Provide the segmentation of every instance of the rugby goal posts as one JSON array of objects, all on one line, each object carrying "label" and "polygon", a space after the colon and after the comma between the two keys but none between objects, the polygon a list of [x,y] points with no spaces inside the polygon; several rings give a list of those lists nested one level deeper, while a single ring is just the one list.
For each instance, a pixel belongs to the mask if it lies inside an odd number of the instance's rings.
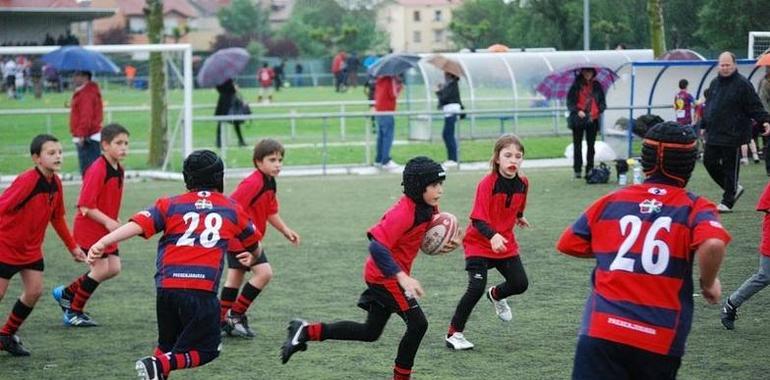
[{"label": "rugby goal posts", "polygon": [[[172,80],[180,85],[183,91],[183,97],[178,122],[174,124],[169,123],[169,135],[166,140],[172,145],[178,140],[177,133],[181,128],[182,138],[181,150],[185,158],[193,151],[193,130],[192,126],[193,106],[193,89],[192,48],[190,44],[132,44],[130,45],[82,45],[83,48],[99,52],[109,56],[131,55],[132,59],[140,61],[147,60],[149,53],[158,52],[163,54],[165,64],[163,68],[172,72],[166,74],[166,87]],[[60,48],[62,46],[9,46],[0,48],[0,56],[37,55],[43,55]],[[166,161],[163,166],[167,167],[169,157],[173,147],[169,146]],[[178,64],[181,60],[181,71]]]},{"label": "rugby goal posts", "polygon": [[770,50],[770,31],[749,31],[748,48],[748,59],[755,59],[764,53]]}]

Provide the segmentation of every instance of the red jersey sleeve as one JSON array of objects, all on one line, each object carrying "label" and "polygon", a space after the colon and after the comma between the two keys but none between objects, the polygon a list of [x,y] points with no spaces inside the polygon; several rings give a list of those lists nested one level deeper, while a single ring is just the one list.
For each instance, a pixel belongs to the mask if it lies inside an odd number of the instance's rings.
[{"label": "red jersey sleeve", "polygon": [[238,224],[237,226],[238,230],[236,237],[247,251],[252,251],[262,239],[262,236],[244,210],[238,204],[236,207]]},{"label": "red jersey sleeve", "polygon": [[0,196],[0,215],[8,214],[14,212],[16,207],[32,192],[36,184],[36,180],[34,181],[26,179],[19,175],[5,191]]},{"label": "red jersey sleeve", "polygon": [[491,219],[489,213],[489,206],[491,202],[491,196],[493,191],[492,187],[494,184],[494,176],[488,175],[478,184],[473,207],[470,216],[471,219],[480,220],[491,225]]},{"label": "red jersey sleeve", "polygon": [[157,233],[165,229],[165,214],[168,208],[169,203],[168,199],[159,199],[153,206],[145,210],[140,211],[130,218],[130,221],[137,223],[142,228],[142,232],[141,236],[146,239],[148,239]]},{"label": "red jersey sleeve", "polygon": [[274,196],[271,201],[268,210],[267,215],[273,215],[278,213],[279,211],[279,202],[277,196]]},{"label": "red jersey sleeve", "polygon": [[245,180],[239,184],[230,196],[230,198],[236,201],[243,209],[247,208],[252,198],[256,195],[255,192],[259,189],[254,189],[254,187],[248,185]]},{"label": "red jersey sleeve", "polygon": [[98,208],[97,202],[99,194],[100,194],[104,186],[106,174],[105,166],[100,162],[96,162],[89,167],[85,174],[78,201],[77,207],[84,207],[90,209],[94,209]]},{"label": "red jersey sleeve", "polygon": [[399,207],[402,203],[398,203],[386,212],[378,223],[369,230],[369,235],[392,251],[400,237],[404,235],[411,227],[413,222],[413,215],[410,215],[404,207]]},{"label": "red jersey sleeve", "polygon": [[593,252],[591,246],[592,232],[591,227],[593,222],[598,214],[603,208],[606,200],[606,196],[601,198],[587,208],[584,212],[572,225],[565,229],[557,242],[556,247],[558,251],[568,255],[579,257],[593,257]]},{"label": "red jersey sleeve", "polygon": [[724,241],[727,245],[731,240],[731,236],[727,230],[722,226],[716,207],[713,203],[704,198],[700,197],[695,201],[693,208],[693,218],[692,239],[691,248],[695,249],[706,240],[711,238],[715,238]]}]

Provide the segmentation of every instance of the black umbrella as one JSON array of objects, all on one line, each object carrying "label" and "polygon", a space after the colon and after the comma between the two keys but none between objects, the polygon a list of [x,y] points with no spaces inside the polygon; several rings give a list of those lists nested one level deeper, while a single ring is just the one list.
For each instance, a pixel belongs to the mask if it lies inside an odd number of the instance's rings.
[{"label": "black umbrella", "polygon": [[375,77],[384,76],[396,76],[401,74],[413,67],[416,67],[417,63],[421,58],[420,56],[409,54],[389,54],[384,56],[367,70],[368,74]]}]

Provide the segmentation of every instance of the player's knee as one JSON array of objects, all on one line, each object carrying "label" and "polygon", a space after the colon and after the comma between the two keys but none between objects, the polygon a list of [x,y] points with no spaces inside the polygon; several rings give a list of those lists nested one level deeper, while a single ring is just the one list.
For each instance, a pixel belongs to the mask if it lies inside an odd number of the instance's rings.
[{"label": "player's knee", "polygon": [[428,326],[428,321],[425,317],[424,314],[420,314],[420,315],[413,318],[410,318],[407,324],[407,332],[415,335],[422,336],[427,332]]},{"label": "player's knee", "polygon": [[466,293],[475,297],[480,297],[484,294],[486,287],[487,282],[485,276],[476,275],[472,275],[468,284],[467,288]]},{"label": "player's knee", "polygon": [[42,286],[34,286],[25,289],[22,295],[22,299],[27,305],[31,305],[35,304],[42,294],[43,289]]},{"label": "player's knee", "polygon": [[525,292],[528,288],[528,279],[524,278],[523,279],[519,279],[515,280],[514,281],[512,285],[513,290],[513,294],[521,294]]},{"label": "player's knee", "polygon": [[259,264],[255,268],[254,276],[266,285],[271,280],[273,276],[273,272],[271,267],[269,264],[265,265]]}]

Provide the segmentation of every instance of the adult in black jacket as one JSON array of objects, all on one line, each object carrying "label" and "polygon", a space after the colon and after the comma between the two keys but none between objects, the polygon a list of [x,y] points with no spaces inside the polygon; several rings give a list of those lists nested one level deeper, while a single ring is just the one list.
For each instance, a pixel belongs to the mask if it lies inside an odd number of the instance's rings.
[{"label": "adult in black jacket", "polygon": [[457,120],[462,108],[458,83],[459,78],[451,73],[445,72],[445,81],[436,92],[438,99],[438,107],[444,111],[444,123],[442,135],[447,151],[447,161],[443,163],[445,167],[452,166],[456,166],[458,161],[458,152],[457,143],[455,135],[455,127]]},{"label": "adult in black jacket", "polygon": [[596,72],[594,68],[583,68],[576,75],[575,81],[569,89],[567,97],[567,106],[570,113],[568,120],[568,127],[572,130],[573,150],[573,166],[575,178],[581,178],[582,160],[582,144],[584,133],[587,145],[586,164],[586,174],[593,168],[595,151],[594,145],[599,128],[599,121],[601,114],[606,109],[605,94],[599,82],[595,80]]},{"label": "adult in black jacket", "polygon": [[730,52],[723,52],[718,59],[719,70],[718,76],[713,79],[709,87],[709,95],[702,124],[708,135],[704,155],[704,165],[712,179],[724,190],[721,203],[717,206],[720,212],[731,212],[735,202],[743,194],[743,187],[739,185],[739,164],[740,146],[749,142],[752,130],[752,119],[763,124],[764,135],[770,134],[770,116],[764,109],[751,83],[737,71],[735,55]]},{"label": "adult in black jacket", "polygon": [[[237,97],[237,90],[232,79],[229,79],[222,84],[217,86],[216,89],[218,91],[219,95],[215,112],[215,116],[225,116],[230,115],[232,106],[236,101],[240,101]],[[233,126],[234,125],[239,144],[239,146],[246,146],[242,135],[241,128],[242,121],[232,121]],[[222,122],[217,122],[216,139],[216,146],[221,148],[221,126]]]}]

